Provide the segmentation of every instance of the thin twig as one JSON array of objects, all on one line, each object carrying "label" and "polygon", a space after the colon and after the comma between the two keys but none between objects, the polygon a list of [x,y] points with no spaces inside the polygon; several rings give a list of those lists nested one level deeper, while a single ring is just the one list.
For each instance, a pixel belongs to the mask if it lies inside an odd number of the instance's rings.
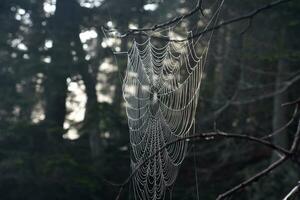
[{"label": "thin twig", "polygon": [[[181,15],[172,19],[172,20],[159,24],[157,24],[149,28],[130,29],[128,30],[124,33],[119,36],[120,38],[126,37],[130,35],[134,35],[138,33],[138,34],[144,32],[155,31],[162,28],[169,27],[169,26],[178,22],[184,19],[188,18],[193,15],[197,12],[200,11],[200,12],[203,16],[202,1],[203,0],[198,0],[197,6],[191,11],[188,13],[184,15]],[[107,31],[112,31],[107,27],[103,26],[103,28]]]},{"label": "thin twig", "polygon": [[297,115],[298,111],[298,105],[296,105],[291,119],[285,124],[281,127],[273,132],[261,138],[262,139],[268,139],[278,134],[284,130],[293,123]]},{"label": "thin twig", "polygon": [[221,200],[226,198],[226,197],[230,196],[234,193],[243,188],[244,188],[254,182],[265,176],[269,173],[274,169],[281,165],[282,164],[287,160],[288,156],[285,156],[281,158],[273,163],[268,167],[262,171],[253,176],[245,181],[239,184],[231,189],[227,191],[222,194],[220,194],[217,198],[217,200]]},{"label": "thin twig", "polygon": [[256,9],[246,14],[223,22],[215,26],[200,32],[196,33],[192,36],[182,40],[176,40],[176,42],[180,42],[196,38],[208,32],[221,28],[223,26],[230,24],[248,19],[250,19],[254,17],[258,14],[263,11],[268,10],[284,3],[286,3],[293,0],[277,0]]},{"label": "thin twig", "polygon": [[299,104],[300,106],[300,98],[297,99],[293,101],[282,104],[282,106],[292,105]]},{"label": "thin twig", "polygon": [[218,138],[228,138],[239,139],[243,140],[250,141],[263,145],[276,151],[280,153],[282,157],[278,160],[274,162],[266,168],[253,176],[232,188],[221,194],[217,198],[217,200],[221,200],[232,195],[236,192],[259,180],[267,175],[273,170],[281,165],[287,160],[294,157],[296,155],[298,148],[300,144],[300,120],[299,118],[298,126],[294,137],[293,142],[289,150],[287,150],[281,147],[271,143],[263,139],[252,136],[245,135],[239,134],[226,133],[218,130],[216,126],[214,132],[210,132],[183,137],[173,141],[169,142],[159,149],[153,154],[146,158],[137,166],[126,180],[121,184],[114,184],[120,187],[116,200],[119,200],[121,194],[124,188],[130,181],[138,171],[140,167],[144,165],[148,161],[154,157],[159,153],[169,146],[181,141],[189,141],[191,140],[196,141],[202,139],[208,140],[212,140]]},{"label": "thin twig", "polygon": [[228,138],[239,139],[243,140],[250,141],[260,144],[277,151],[283,155],[289,155],[289,151],[286,150],[276,145],[264,140],[251,136],[239,134],[226,133],[218,130],[217,131],[217,128],[215,132],[211,132],[193,135],[180,138],[176,140],[170,142],[166,144],[155,152],[155,153],[144,159],[133,171],[123,183],[119,184],[113,184],[120,187],[120,189],[117,197],[116,200],[118,200],[123,189],[130,181],[133,177],[143,165],[154,157],[159,153],[168,147],[176,143],[183,141],[188,141],[192,140],[195,141],[203,139],[208,140],[210,140],[218,138]]},{"label": "thin twig", "polygon": [[[178,39],[171,39],[164,37],[154,36],[150,36],[157,39],[158,39],[175,42],[182,42],[196,38],[200,37],[202,35],[227,25],[245,20],[252,20],[257,14],[275,7],[288,2],[292,1],[294,0],[277,0],[272,2],[255,9],[248,13],[241,16],[230,19],[220,23],[219,24],[204,30],[196,33],[184,39],[176,40]],[[202,9],[201,4],[198,3],[198,5],[194,10],[187,14],[182,16],[177,17],[174,19],[170,21],[166,22],[162,24],[154,25],[153,27],[149,28],[135,29],[131,29],[126,32],[125,33],[120,35],[121,38],[126,37],[132,35],[149,36],[144,32],[150,31],[154,31],[160,28],[163,28],[181,20],[189,17],[198,11]],[[110,29],[106,27],[103,27],[108,31],[110,31]]]},{"label": "thin twig", "polygon": [[[279,89],[273,92],[268,93],[264,94],[261,95],[247,100],[237,101],[232,101],[231,104],[233,105],[237,105],[253,103],[257,101],[262,100],[273,97],[277,95],[281,94],[291,87],[291,86],[300,81],[300,75],[298,75],[293,78],[284,82],[282,88]],[[285,105],[284,103],[283,105]]]},{"label": "thin twig", "polygon": [[248,21],[247,26],[238,34],[243,35],[251,28],[252,24],[253,17],[252,17],[248,19]]},{"label": "thin twig", "polygon": [[282,199],[285,200],[292,200],[289,198],[295,195],[295,194],[299,192],[300,188],[300,180],[297,185]]},{"label": "thin twig", "polygon": [[297,150],[299,146],[300,142],[300,118],[299,120],[297,129],[292,145],[290,151],[291,154],[294,154]]},{"label": "thin twig", "polygon": [[294,137],[292,146],[291,147],[288,154],[286,154],[281,158],[272,164],[262,171],[258,173],[229,190],[221,194],[217,197],[217,200],[221,200],[227,197],[251,184],[263,177],[282,164],[287,160],[294,157],[299,146],[300,142],[300,118],[299,120],[297,130]]},{"label": "thin twig", "polygon": [[203,124],[207,122],[212,120],[213,119],[215,120],[220,114],[230,106],[232,101],[234,101],[234,100],[238,95],[239,89],[237,89],[232,97],[228,100],[227,100],[225,104],[216,110],[214,111],[202,120],[201,119],[200,123]]}]

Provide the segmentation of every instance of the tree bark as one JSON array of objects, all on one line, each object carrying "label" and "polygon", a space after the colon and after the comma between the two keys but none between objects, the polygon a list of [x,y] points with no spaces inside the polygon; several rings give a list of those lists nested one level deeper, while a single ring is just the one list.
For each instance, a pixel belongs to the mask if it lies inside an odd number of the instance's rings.
[{"label": "tree bark", "polygon": [[[63,31],[73,27],[69,23],[72,19],[72,13],[65,11],[71,9],[69,6],[68,1],[64,0],[58,0],[56,4],[56,11],[50,24],[50,29],[53,36],[53,47],[51,55],[51,62],[48,66],[46,70],[45,91],[45,121],[49,129],[59,130],[63,130],[63,126],[65,118],[66,112],[66,106],[67,86],[66,79],[69,75],[70,62],[72,62],[72,58],[70,50],[70,42],[67,38],[69,39],[70,31]],[[58,136],[61,137],[62,135]]]},{"label": "tree bark", "polygon": [[[280,93],[274,97],[273,104],[273,116],[272,123],[273,131],[274,131],[280,128],[285,124],[286,124],[288,120],[287,117],[287,108],[280,105],[287,102],[288,101],[288,97],[286,93]],[[277,73],[275,81],[275,91],[280,90],[284,81],[284,74],[288,72],[288,62],[282,54],[279,59],[277,65]],[[285,128],[284,130],[280,131],[273,139],[274,143],[275,143],[283,147],[287,147],[288,143],[288,136]],[[281,30],[281,40],[279,45],[279,49],[281,49],[285,46],[284,42],[285,38],[285,30]]]},{"label": "tree bark", "polygon": [[[274,131],[280,128],[285,124],[287,123],[287,111],[286,107],[280,106],[284,103],[288,102],[288,97],[286,93],[280,93],[274,97],[273,108],[273,116],[272,123],[273,131]],[[284,81],[283,74],[287,71],[288,65],[288,63],[286,59],[282,58],[280,58],[277,65],[277,73],[275,83],[275,90],[279,90],[282,86],[282,84]],[[287,147],[288,143],[288,139],[286,129],[285,129],[281,131],[274,137],[273,141],[277,144],[283,147]]]},{"label": "tree bark", "polygon": [[76,55],[78,58],[78,63],[75,63],[76,67],[76,71],[81,77],[84,83],[85,87],[85,92],[87,96],[87,101],[85,107],[86,108],[85,112],[85,116],[83,122],[83,126],[81,130],[83,134],[88,136],[89,146],[90,144],[91,156],[94,158],[98,157],[101,153],[103,148],[101,143],[99,123],[100,114],[98,106],[97,94],[96,89],[96,76],[93,76],[93,70],[90,70],[90,63],[85,59],[86,53],[83,48],[82,43],[79,37],[80,31],[80,23],[82,20],[82,9],[78,3],[79,2],[75,2],[77,7],[74,11],[74,15],[78,16],[78,22],[75,27],[76,31],[72,39],[75,45],[77,53]]}]

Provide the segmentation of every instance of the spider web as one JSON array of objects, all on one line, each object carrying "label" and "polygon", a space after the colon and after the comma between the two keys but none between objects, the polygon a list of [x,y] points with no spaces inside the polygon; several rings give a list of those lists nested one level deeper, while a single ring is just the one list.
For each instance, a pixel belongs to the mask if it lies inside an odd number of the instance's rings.
[{"label": "spider web", "polygon": [[[179,168],[184,159],[187,152],[188,141],[184,140],[179,141],[171,145],[166,145],[171,142],[183,138],[192,132],[191,129],[195,121],[195,116],[203,71],[211,38],[213,31],[205,41],[202,36],[189,40],[178,42],[172,40],[165,42],[152,41],[150,34],[146,41],[140,42],[133,40],[132,45],[127,54],[127,67],[125,76],[123,82],[123,97],[124,97],[130,135],[130,140],[132,152],[131,156],[132,180],[132,185],[135,199],[140,200],[158,200],[165,199],[167,189],[175,183]],[[224,0],[217,4],[218,0],[213,4],[216,8],[208,20],[203,30],[207,30],[211,25],[215,25]],[[201,52],[198,57],[195,46],[200,42],[205,42],[197,50]],[[154,31],[153,35],[167,31],[171,32],[169,27],[155,32]],[[115,29],[114,35],[120,35]],[[190,32],[188,36],[193,36]],[[173,26],[177,26],[178,22]]]},{"label": "spider web", "polygon": [[[198,101],[198,92],[200,88],[203,72],[203,68],[207,50],[206,48],[200,57],[196,56],[194,46],[192,42],[177,46],[173,43],[169,42],[165,45],[161,47],[157,47],[152,44],[150,38],[146,42],[139,44],[135,40],[128,54],[128,62],[127,69],[123,84],[123,94],[126,104],[126,109],[130,134],[130,141],[132,149],[131,165],[132,169],[140,168],[133,177],[133,188],[136,199],[163,199],[165,195],[165,188],[171,186],[175,181],[178,171],[178,167],[182,162],[185,156],[187,148],[187,141],[181,141],[169,146],[157,153],[156,151],[160,149],[170,142],[186,136],[189,132],[194,122],[195,113]],[[182,76],[183,65],[186,78],[183,82],[179,82]],[[148,157],[155,154],[155,157],[144,162]]]}]

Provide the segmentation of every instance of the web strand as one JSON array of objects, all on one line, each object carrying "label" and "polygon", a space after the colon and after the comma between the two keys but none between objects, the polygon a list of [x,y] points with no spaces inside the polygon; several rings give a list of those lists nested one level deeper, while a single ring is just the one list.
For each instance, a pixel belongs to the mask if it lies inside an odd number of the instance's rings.
[{"label": "web strand", "polygon": [[[180,165],[182,164],[187,152],[188,142],[183,140],[167,147],[158,153],[156,152],[168,143],[179,139],[195,132],[195,117],[202,77],[212,33],[210,34],[206,42],[203,37],[199,37],[196,41],[186,41],[182,43],[167,41],[162,44],[152,39],[150,34],[146,40],[137,42],[133,40],[131,48],[127,51],[127,68],[123,82],[123,93],[130,135],[131,152],[131,168],[135,173],[132,178],[132,186],[135,200],[161,200],[165,199],[167,188],[172,187],[176,179]],[[212,24],[216,23],[220,10],[220,6],[212,16],[205,28],[206,29]],[[200,55],[196,50],[195,46],[200,40],[207,44],[198,48]],[[195,175],[197,191],[197,198],[199,198],[198,181],[196,166],[195,167]],[[196,165],[196,159],[194,156],[194,165]]]},{"label": "web strand", "polygon": [[[148,157],[155,154],[156,150],[159,149],[167,143],[187,135],[191,129],[194,122],[194,118],[198,100],[198,94],[200,89],[204,63],[203,62],[203,53],[199,58],[196,54],[194,47],[189,42],[179,48],[170,43],[168,43],[159,47],[152,44],[150,38],[141,43],[134,41],[131,48],[128,52],[128,62],[126,74],[123,83],[123,94],[126,105],[126,110],[130,132],[130,141],[132,148],[131,166],[134,171],[139,166],[138,171],[133,178],[133,187],[135,199],[164,199],[166,188],[172,186],[177,176],[178,168],[181,164],[185,156],[187,148],[187,141],[182,141],[177,143],[167,148],[148,161],[142,166],[139,165]],[[184,81],[180,81],[180,77],[184,77]],[[183,68],[185,73],[181,74]]]}]

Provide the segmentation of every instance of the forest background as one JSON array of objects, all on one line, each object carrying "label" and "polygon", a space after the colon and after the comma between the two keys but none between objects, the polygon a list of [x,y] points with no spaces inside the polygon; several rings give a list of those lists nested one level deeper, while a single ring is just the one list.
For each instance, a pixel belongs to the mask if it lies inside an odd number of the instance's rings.
[{"label": "forest background", "polygon": [[[102,27],[115,28],[122,33],[131,28],[150,27],[188,13],[196,7],[197,0],[166,0],[159,2],[151,2],[143,0],[1,0],[0,7],[0,200],[83,200],[104,200],[115,199],[120,188],[111,183],[122,183],[130,174],[130,157],[129,136],[122,94],[122,81],[127,61],[126,55],[112,53],[127,51],[132,41],[132,37],[124,37],[120,39],[105,37]],[[271,143],[287,149],[293,143],[299,117],[293,105],[281,106],[300,98],[300,2],[291,0],[265,10],[252,17],[222,26],[215,31],[212,40],[201,88],[195,126],[196,134],[217,130],[261,138],[279,129],[274,136],[266,140]],[[274,149],[244,140],[224,138],[209,138],[193,142],[195,148],[190,150],[179,172],[178,178],[173,189],[173,199],[197,199],[196,192],[198,186],[200,199],[210,200],[267,167],[279,157]],[[262,199],[275,200],[284,198],[300,179],[299,162],[292,161],[299,159],[299,147],[295,158],[287,161],[268,175],[249,185],[233,195],[232,199],[242,199],[257,200]],[[231,0],[224,3],[219,19],[219,23],[242,16],[271,2],[270,0]],[[175,36],[182,38],[186,36],[187,31],[203,27],[200,11],[177,25]],[[203,14],[208,16],[213,12],[207,8],[215,1],[203,0]],[[132,192],[128,184],[121,195],[120,199],[132,199]]]}]

